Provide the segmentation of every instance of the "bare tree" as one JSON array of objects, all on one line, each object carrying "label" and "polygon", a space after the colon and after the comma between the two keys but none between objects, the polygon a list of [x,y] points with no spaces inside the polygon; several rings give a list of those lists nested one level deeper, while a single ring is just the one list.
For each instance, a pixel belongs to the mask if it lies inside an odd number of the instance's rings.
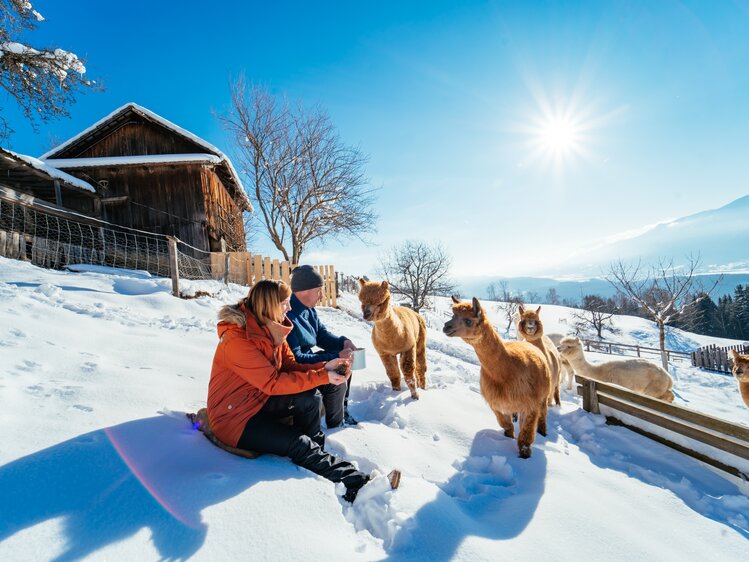
[{"label": "bare tree", "polygon": [[534,291],[525,291],[524,294],[524,298],[526,302],[531,303],[539,303],[540,301],[540,296],[538,292]]},{"label": "bare tree", "polygon": [[[668,365],[665,347],[665,327],[704,298],[712,293],[720,280],[716,280],[710,289],[705,290],[694,276],[701,263],[700,257],[689,256],[686,265],[675,268],[673,259],[659,259],[657,263],[645,269],[639,261],[636,265],[626,265],[621,260],[611,264],[607,281],[641,307],[658,326],[661,355],[663,368],[667,369]],[[690,298],[694,293],[698,296]]]},{"label": "bare tree", "polygon": [[[19,41],[45,19],[33,7],[29,0],[0,0],[0,85],[16,103],[36,130],[38,120],[46,122],[52,119],[70,115],[67,109],[75,100],[76,94],[91,89],[102,89],[94,82],[84,78],[86,70],[84,62],[73,53],[57,48],[34,48]],[[13,131],[6,119],[0,114],[0,142],[6,142]]]},{"label": "bare tree", "polygon": [[375,230],[376,215],[372,210],[374,192],[363,172],[368,158],[357,148],[345,145],[340,138],[328,114],[319,106],[307,112],[300,106],[292,109],[284,98],[280,100],[264,88],[249,84],[241,77],[230,85],[232,103],[229,110],[218,117],[224,127],[233,136],[235,156],[250,187],[250,196],[259,212],[257,216],[276,248],[292,263],[298,263],[309,244],[331,238],[337,239],[352,236],[362,239],[364,234]]},{"label": "bare tree", "polygon": [[504,333],[508,336],[513,322],[515,321],[518,310],[520,304],[525,304],[521,295],[512,293],[506,280],[494,283],[490,284],[487,288],[487,293],[490,300],[497,301],[497,311],[503,314],[507,322],[507,326]]},{"label": "bare tree", "polygon": [[408,240],[399,246],[393,247],[386,256],[380,257],[380,272],[388,282],[393,293],[408,298],[413,309],[417,311],[430,305],[429,296],[446,296],[455,294],[457,286],[450,278],[451,258],[438,241],[433,246],[421,241]]},{"label": "bare tree", "polygon": [[612,319],[616,312],[613,302],[609,300],[604,299],[597,295],[585,295],[582,299],[581,308],[572,313],[572,316],[577,333],[583,333],[591,329],[595,331],[599,339],[603,339],[603,330],[606,329],[613,333],[618,333],[618,330],[613,326]]},{"label": "bare tree", "polygon": [[560,305],[560,299],[557,290],[551,286],[548,290],[545,297],[546,303],[554,305]]}]

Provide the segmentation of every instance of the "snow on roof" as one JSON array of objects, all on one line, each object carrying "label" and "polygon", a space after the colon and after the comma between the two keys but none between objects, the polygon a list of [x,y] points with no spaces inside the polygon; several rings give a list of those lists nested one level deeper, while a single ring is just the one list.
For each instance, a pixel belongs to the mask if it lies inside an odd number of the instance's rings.
[{"label": "snow on roof", "polygon": [[85,181],[68,174],[34,157],[17,153],[1,147],[0,151],[9,154],[14,158],[20,160],[45,173],[51,177],[62,181],[69,185],[91,192],[96,193],[95,188]]},{"label": "snow on roof", "polygon": [[133,156],[106,157],[84,158],[56,159],[49,159],[45,160],[46,163],[57,168],[63,169],[70,168],[84,168],[114,166],[152,164],[189,163],[196,163],[219,164],[223,161],[221,158],[213,154],[200,153],[194,154],[168,154]]},{"label": "snow on roof", "polygon": [[219,157],[221,161],[226,163],[233,178],[237,185],[237,190],[240,196],[246,204],[248,209],[253,209],[239,177],[228,157],[216,147],[199,137],[155,113],[133,102],[129,102],[115,110],[86,129],[51,150],[40,156],[41,161],[49,159],[82,138],[90,134],[102,125],[126,110],[130,109],[143,116],[186,138]]}]

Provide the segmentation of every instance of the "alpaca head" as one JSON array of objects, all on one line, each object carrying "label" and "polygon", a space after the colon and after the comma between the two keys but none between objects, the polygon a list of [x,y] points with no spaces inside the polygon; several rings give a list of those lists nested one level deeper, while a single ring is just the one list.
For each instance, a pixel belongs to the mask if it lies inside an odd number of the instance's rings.
[{"label": "alpaca head", "polygon": [[361,303],[363,318],[366,320],[375,322],[384,318],[388,315],[390,302],[390,296],[389,285],[387,281],[382,281],[381,283],[359,279],[360,289],[358,297]]},{"label": "alpaca head", "polygon": [[460,337],[467,340],[471,340],[481,335],[482,324],[487,323],[484,311],[478,300],[474,297],[471,302],[461,302],[457,297],[453,296],[453,307],[452,305],[453,317],[443,326],[443,331],[447,336],[454,337]]},{"label": "alpaca head", "polygon": [[539,337],[543,336],[543,326],[539,314],[541,309],[541,305],[534,311],[525,309],[521,303],[518,309],[519,316],[518,325],[518,330],[526,339],[536,339]]},{"label": "alpaca head", "polygon": [[731,350],[733,358],[733,365],[732,372],[738,381],[743,382],[749,382],[749,355],[742,355],[734,350]]},{"label": "alpaca head", "polygon": [[558,351],[563,357],[568,358],[583,354],[582,344],[578,337],[572,336],[567,336],[562,339],[557,347]]}]

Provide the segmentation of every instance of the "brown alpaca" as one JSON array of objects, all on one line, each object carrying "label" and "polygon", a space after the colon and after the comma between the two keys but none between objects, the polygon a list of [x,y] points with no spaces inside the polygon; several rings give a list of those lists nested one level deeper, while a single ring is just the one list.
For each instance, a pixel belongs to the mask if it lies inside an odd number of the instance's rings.
[{"label": "brown alpaca", "polygon": [[553,342],[544,333],[543,324],[539,315],[541,309],[541,305],[534,311],[525,309],[521,303],[518,309],[519,317],[517,331],[518,337],[532,344],[543,352],[546,358],[550,369],[551,381],[550,393],[548,399],[548,405],[560,405],[561,358]]},{"label": "brown alpaca", "polygon": [[749,407],[749,355],[742,355],[734,350],[731,350],[733,358],[733,367],[732,372],[738,383],[740,394],[745,404]]},{"label": "brown alpaca", "polygon": [[474,348],[480,362],[480,388],[483,396],[494,413],[500,426],[504,429],[504,435],[513,439],[515,431],[510,414],[518,413],[520,417],[520,427],[517,439],[520,458],[531,457],[531,446],[535,438],[536,431],[545,436],[546,432],[547,402],[551,386],[549,366],[545,357],[538,348],[527,342],[503,342],[488,320],[478,300],[474,297],[471,303],[464,303],[453,297],[453,318],[444,325],[443,332],[450,337],[460,337]]},{"label": "brown alpaca", "polygon": [[[394,391],[401,391],[401,370],[413,399],[419,399],[417,387],[426,389],[426,322],[418,313],[409,308],[398,306],[390,307],[390,294],[388,282],[369,282],[359,279],[360,289],[359,295],[364,319],[374,322],[372,333],[372,342],[384,365]],[[400,371],[398,362],[400,354]]]}]

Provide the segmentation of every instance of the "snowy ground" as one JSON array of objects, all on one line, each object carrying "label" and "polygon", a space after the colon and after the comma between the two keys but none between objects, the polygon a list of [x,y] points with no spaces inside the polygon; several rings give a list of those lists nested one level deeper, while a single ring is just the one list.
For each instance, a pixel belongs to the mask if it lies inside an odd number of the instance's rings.
[{"label": "snowy ground", "polygon": [[[584,413],[574,392],[564,392],[562,407],[550,409],[549,436],[536,439],[531,460],[518,459],[515,442],[503,437],[478,391],[478,362],[470,347],[439,333],[449,305],[441,300],[438,312],[428,314],[428,389],[417,402],[390,390],[384,370],[369,341],[370,325],[362,320],[354,295],[341,298],[342,310],[320,309],[321,317],[331,330],[367,347],[367,369],[354,374],[352,412],[362,424],[329,431],[329,448],[369,471],[398,467],[404,472],[401,488],[394,493],[367,486],[352,507],[341,500],[334,485],[274,456],[245,460],[215,448],[187,423],[183,413],[204,406],[214,344],[217,307],[241,298],[247,289],[207,284],[216,297],[182,300],[169,296],[170,281],[130,272],[55,272],[0,257],[0,422],[5,431],[0,452],[0,560],[155,560],[159,559],[232,560],[496,560],[546,557],[558,560],[602,559],[617,560],[744,560],[749,542],[749,485],[624,429],[605,425],[603,417]],[[749,415],[731,378],[681,366],[673,370],[678,404],[749,426]],[[658,341],[652,324],[636,318],[616,319],[623,332],[616,340],[651,345]],[[549,331],[567,332],[569,309],[543,306],[542,315]],[[669,345],[685,349],[716,340],[674,331]],[[592,361],[606,361],[610,356],[589,354]]]}]

